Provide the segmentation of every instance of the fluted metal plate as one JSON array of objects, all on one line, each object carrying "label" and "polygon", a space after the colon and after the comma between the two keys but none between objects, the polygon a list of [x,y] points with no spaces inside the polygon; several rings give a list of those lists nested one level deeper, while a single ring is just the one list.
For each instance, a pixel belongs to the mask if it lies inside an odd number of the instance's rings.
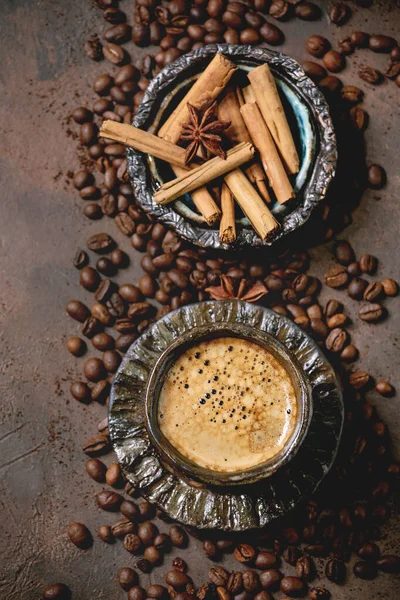
[{"label": "fluted metal plate", "polygon": [[[327,104],[322,94],[296,61],[283,54],[268,49],[249,46],[236,46],[227,44],[207,45],[181,57],[163,69],[159,75],[152,81],[146,91],[133,123],[137,127],[147,129],[151,127],[161,104],[167,102],[176,82],[184,77],[188,78],[203,69],[217,52],[221,52],[240,66],[255,66],[267,62],[275,74],[294,91],[298,99],[298,105],[306,107],[311,116],[316,152],[307,174],[307,180],[298,192],[298,196],[289,212],[278,216],[281,227],[271,244],[304,224],[310,216],[312,211],[325,196],[330,183],[335,173],[337,158],[336,139]],[[128,167],[136,198],[144,210],[168,226],[176,230],[181,236],[199,246],[225,249],[233,247],[220,242],[218,228],[210,228],[199,219],[188,218],[189,211],[182,201],[164,206],[155,204],[153,196],[157,184],[154,177],[154,169],[149,168],[148,157],[132,149],[127,149]],[[265,245],[249,224],[239,227],[238,236],[234,246],[261,246]],[[302,140],[303,145],[308,144],[308,140]],[[306,160],[310,159],[306,148]]]},{"label": "fluted metal plate", "polygon": [[[224,301],[210,301],[183,307],[167,315],[155,324],[130,347],[117,373],[112,387],[109,410],[109,429],[114,450],[128,480],[136,487],[140,488],[143,495],[173,518],[185,524],[201,528],[214,528],[237,531],[262,527],[289,511],[312,494],[330,468],[335,458],[343,424],[344,415],[343,402],[338,382],[332,367],[314,341],[290,320],[268,309],[241,301],[228,300]],[[145,425],[145,390],[150,371],[161,354],[171,342],[195,326],[230,322],[247,324],[255,329],[268,333],[282,343],[297,359],[311,385],[313,401],[313,415],[306,438],[294,458],[270,477],[256,484],[232,489],[215,488],[211,489],[192,485],[172,474],[165,468],[150,441]]]}]

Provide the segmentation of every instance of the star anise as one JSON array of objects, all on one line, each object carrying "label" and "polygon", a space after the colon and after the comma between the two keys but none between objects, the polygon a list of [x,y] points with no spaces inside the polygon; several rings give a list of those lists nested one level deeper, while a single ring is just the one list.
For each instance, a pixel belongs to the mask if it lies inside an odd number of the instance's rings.
[{"label": "star anise", "polygon": [[219,286],[208,287],[205,291],[207,291],[213,299],[217,300],[234,299],[243,300],[249,302],[255,302],[269,292],[262,281],[257,281],[253,284],[251,284],[245,279],[241,279],[238,286],[235,286],[233,278],[225,275],[220,275],[221,283]]},{"label": "star anise", "polygon": [[188,141],[190,142],[186,150],[185,164],[191,163],[199,148],[204,159],[208,159],[212,154],[220,157],[226,159],[226,153],[221,146],[222,139],[220,134],[230,126],[230,122],[218,121],[216,114],[216,108],[217,104],[215,101],[210,107],[205,110],[203,114],[188,102],[187,105],[190,116],[190,121],[182,125],[180,140]]}]

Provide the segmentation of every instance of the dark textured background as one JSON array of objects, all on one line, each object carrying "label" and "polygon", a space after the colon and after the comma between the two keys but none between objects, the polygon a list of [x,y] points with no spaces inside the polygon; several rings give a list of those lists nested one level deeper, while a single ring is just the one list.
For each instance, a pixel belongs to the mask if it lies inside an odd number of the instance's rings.
[{"label": "dark textured background", "polygon": [[[89,552],[78,551],[68,540],[64,529],[72,519],[86,523],[95,535],[99,525],[115,520],[95,507],[94,494],[101,487],[85,475],[81,443],[93,432],[106,410],[95,403],[87,408],[70,399],[68,381],[80,373],[80,362],[66,353],[65,338],[79,330],[64,314],[65,303],[74,296],[88,302],[91,296],[81,288],[71,260],[78,246],[84,246],[88,234],[107,229],[132,256],[130,269],[120,275],[120,281],[135,281],[140,273],[140,255],[134,253],[111,220],[91,224],[81,213],[83,202],[68,183],[67,171],[77,169],[76,142],[68,134],[67,118],[73,108],[95,97],[90,87],[95,75],[107,70],[106,64],[94,64],[83,56],[82,44],[91,31],[102,32],[105,26],[101,13],[89,0],[2,0],[0,15],[1,62],[0,67],[1,104],[0,109],[1,144],[0,149],[1,212],[0,229],[0,369],[0,487],[1,531],[0,600],[32,600],[40,597],[39,589],[47,582],[62,581],[72,587],[74,600],[125,598],[115,581],[116,570],[133,562],[120,543],[110,546],[97,541]],[[366,134],[368,159],[384,164],[390,181],[383,191],[366,193],[343,237],[350,239],[358,255],[368,251],[380,258],[378,277],[390,276],[400,280],[398,249],[399,198],[398,124],[399,90],[391,81],[375,88],[361,82],[367,94],[364,104],[372,119]],[[304,39],[315,31],[337,41],[354,29],[397,35],[400,29],[400,11],[394,2],[380,1],[370,10],[353,8],[354,16],[341,30],[330,26],[326,16],[318,23],[289,22],[283,25],[287,40],[283,50],[297,59],[305,59]],[[375,327],[356,321],[350,331],[363,356],[358,364],[378,378],[388,378],[400,389],[398,349],[399,320],[398,300],[388,300],[390,319]],[[399,598],[397,579],[382,574],[373,582],[353,581],[343,589],[330,584],[335,598],[394,599]],[[400,455],[400,394],[387,401],[372,393],[371,398],[391,431],[398,459]],[[190,573],[197,583],[204,581],[208,565],[199,543],[193,540],[185,554],[192,566]],[[341,75],[346,82],[359,82],[351,73],[364,61],[384,69],[388,57],[361,51],[347,61],[350,66]],[[394,516],[385,530],[381,550],[400,550],[399,520]],[[321,246],[312,250],[312,273],[320,276],[332,262],[329,247]],[[170,561],[168,556],[166,565],[154,571],[149,579],[159,582]],[[132,0],[123,0],[120,7],[131,10]],[[356,302],[348,302],[348,311],[355,315]],[[331,295],[341,298],[342,291]]]}]

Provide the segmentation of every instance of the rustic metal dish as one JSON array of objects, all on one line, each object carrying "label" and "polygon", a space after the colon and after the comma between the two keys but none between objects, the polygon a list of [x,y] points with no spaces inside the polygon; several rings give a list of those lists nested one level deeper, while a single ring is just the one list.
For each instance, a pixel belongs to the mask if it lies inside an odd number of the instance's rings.
[{"label": "rustic metal dish", "polygon": [[[280,221],[281,227],[272,243],[298,228],[306,222],[312,211],[325,196],[330,183],[334,176],[337,158],[336,140],[328,107],[322,94],[315,85],[305,74],[297,62],[285,55],[263,48],[220,44],[207,46],[181,57],[169,65],[150,83],[133,123],[137,127],[155,132],[176,106],[195,79],[217,52],[222,52],[239,66],[237,78],[243,77],[252,68],[267,61],[275,76],[294,137],[300,158],[301,168],[293,182],[297,198],[288,206],[273,205],[272,211]],[[137,200],[144,209],[157,219],[176,230],[184,238],[200,246],[227,249],[232,247],[219,242],[218,227],[210,228],[196,209],[189,194],[169,205],[163,206],[155,204],[153,193],[164,181],[175,177],[162,161],[128,148],[128,167]],[[238,214],[238,235],[235,247],[265,245],[252,228],[246,218]]]},{"label": "rustic metal dish", "polygon": [[[172,342],[161,355],[151,371],[146,391],[146,424],[151,441],[166,466],[174,473],[189,480],[194,480],[209,486],[230,486],[254,483],[271,475],[293,458],[306,436],[312,414],[312,398],[311,387],[297,360],[283,345],[272,336],[242,323],[227,323],[213,322],[194,327]],[[264,347],[276,357],[290,375],[296,394],[299,417],[294,432],[281,452],[256,467],[239,472],[231,473],[216,472],[199,466],[182,455],[161,432],[158,421],[158,396],[168,370],[179,354],[192,344],[213,338],[225,336],[246,339]]]},{"label": "rustic metal dish", "polygon": [[[237,531],[265,526],[274,519],[282,516],[313,493],[330,468],[336,455],[344,419],[343,403],[339,385],[332,367],[314,341],[290,320],[268,309],[241,301],[228,300],[206,302],[180,308],[157,322],[130,347],[117,373],[112,387],[109,410],[109,426],[112,443],[128,480],[141,489],[142,494],[176,520],[200,528],[215,528]],[[238,323],[253,330],[256,336],[267,334],[276,340],[295,360],[311,388],[313,411],[307,432],[295,455],[272,475],[256,483],[230,486],[212,486],[189,479],[182,473],[178,476],[160,457],[147,430],[145,396],[150,374],[160,357],[172,342],[194,328],[218,324],[228,329]]]}]

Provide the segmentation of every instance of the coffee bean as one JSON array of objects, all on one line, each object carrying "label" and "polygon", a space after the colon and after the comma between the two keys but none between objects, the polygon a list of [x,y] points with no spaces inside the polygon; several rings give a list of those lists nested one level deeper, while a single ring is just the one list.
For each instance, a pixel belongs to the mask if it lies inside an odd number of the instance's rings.
[{"label": "coffee bean", "polygon": [[59,583],[55,583],[46,586],[43,590],[42,595],[42,600],[69,600],[71,597],[71,593],[69,589],[65,584]]},{"label": "coffee bean", "polygon": [[346,331],[340,328],[334,328],[330,333],[326,339],[325,344],[326,348],[330,351],[336,353],[341,352],[347,340],[347,335]]},{"label": "coffee bean", "polygon": [[325,574],[328,579],[333,582],[339,584],[343,584],[346,578],[346,568],[345,563],[336,559],[329,559],[326,564],[325,569]]},{"label": "coffee bean", "polygon": [[172,546],[171,541],[168,535],[163,533],[157,535],[154,539],[154,546],[163,552],[169,552]]},{"label": "coffee bean", "polygon": [[380,551],[379,547],[375,544],[371,542],[367,542],[356,551],[359,557],[365,560],[371,560],[375,562],[380,558]]},{"label": "coffee bean", "polygon": [[98,95],[103,96],[107,96],[110,90],[114,83],[113,78],[107,74],[99,75],[95,80],[93,84],[93,89]]},{"label": "coffee bean", "polygon": [[368,167],[368,184],[370,188],[377,189],[381,189],[386,183],[386,172],[381,166],[376,164],[373,164]]},{"label": "coffee bean", "polygon": [[228,583],[229,574],[223,567],[219,566],[212,566],[208,571],[208,578],[211,583],[217,586],[224,586]]},{"label": "coffee bean", "polygon": [[397,574],[400,573],[400,556],[396,555],[392,555],[388,554],[381,557],[377,562],[377,566],[379,570],[388,573],[393,573]]},{"label": "coffee bean", "polygon": [[353,568],[353,572],[355,576],[362,579],[369,580],[375,579],[377,575],[377,566],[373,562],[367,561],[359,561],[354,564]]},{"label": "coffee bean", "polygon": [[133,586],[128,592],[128,597],[127,595],[128,600],[146,600],[147,596],[145,591],[142,587],[138,586]]},{"label": "coffee bean", "polygon": [[117,538],[121,539],[125,538],[128,534],[134,534],[136,530],[136,527],[132,521],[126,518],[117,521],[111,525],[111,531],[113,535]]},{"label": "coffee bean", "polygon": [[326,556],[327,553],[326,548],[324,544],[311,544],[307,546],[306,545],[305,552],[314,557],[319,557]]},{"label": "coffee bean", "polygon": [[315,82],[318,82],[324,79],[327,75],[327,71],[319,64],[312,61],[303,61],[302,66],[305,73],[311,79]]},{"label": "coffee bean", "polygon": [[348,279],[348,275],[345,268],[341,266],[336,267],[331,267],[325,275],[324,279],[326,284],[330,287],[334,288],[338,288],[342,287],[347,284]]},{"label": "coffee bean", "polygon": [[358,47],[364,48],[368,46],[370,36],[368,35],[370,34],[360,31],[356,31],[350,34],[350,40],[353,46]]},{"label": "coffee bean", "polygon": [[140,538],[134,533],[129,533],[124,537],[123,542],[124,546],[127,551],[133,554],[137,554],[140,553],[141,547],[142,546]]},{"label": "coffee bean", "polygon": [[189,542],[188,537],[184,529],[178,525],[172,525],[169,531],[169,535],[171,539],[173,546],[180,548],[186,548]]},{"label": "coffee bean", "polygon": [[301,550],[295,546],[290,545],[284,550],[283,555],[283,557],[284,561],[293,566],[295,565],[302,554]]},{"label": "coffee bean", "polygon": [[300,579],[296,577],[292,576],[284,576],[280,583],[280,590],[285,594],[290,597],[300,597],[305,595],[306,591],[306,584]]},{"label": "coffee bean", "polygon": [[328,71],[335,72],[339,72],[344,68],[345,64],[345,60],[343,56],[338,52],[334,50],[329,50],[323,57],[323,63],[325,67]]},{"label": "coffee bean", "polygon": [[67,526],[67,534],[72,543],[76,546],[81,549],[86,549],[91,546],[93,541],[90,532],[84,524],[78,522],[74,522]]},{"label": "coffee bean", "polygon": [[173,588],[178,591],[185,591],[187,585],[191,583],[189,576],[185,573],[172,569],[166,573],[165,578],[166,583]]},{"label": "coffee bean", "polygon": [[331,593],[326,588],[322,587],[314,587],[309,589],[308,596],[310,600],[330,600],[331,596]]},{"label": "coffee bean", "polygon": [[93,358],[86,359],[83,370],[85,375],[89,381],[95,382],[103,378],[105,374],[104,366],[102,362],[99,358]]},{"label": "coffee bean", "polygon": [[336,25],[342,25],[350,18],[351,12],[348,6],[342,2],[336,2],[331,6],[329,13],[329,17],[331,22]]},{"label": "coffee bean", "polygon": [[110,62],[115,65],[121,65],[124,61],[126,57],[126,54],[123,48],[114,43],[110,43],[103,47],[103,54],[106,59]]},{"label": "coffee bean", "polygon": [[72,300],[67,304],[66,309],[67,314],[71,317],[80,322],[84,322],[90,314],[88,308],[81,302],[77,300]]},{"label": "coffee bean", "polygon": [[137,586],[139,581],[137,573],[132,569],[128,567],[124,567],[126,568],[122,568],[118,571],[117,578],[119,584],[124,591],[129,591],[133,586]]},{"label": "coffee bean", "polygon": [[229,576],[226,584],[226,588],[229,593],[235,596],[243,591],[243,580],[242,573],[233,571]]},{"label": "coffee bean", "polygon": [[147,597],[149,598],[153,598],[156,600],[160,600],[161,598],[168,597],[168,593],[167,590],[164,586],[157,584],[151,584],[153,585],[149,585],[146,589]]},{"label": "coffee bean", "polygon": [[398,44],[394,38],[384,35],[377,35],[375,34],[370,36],[369,41],[369,49],[373,51],[379,53],[388,53]]},{"label": "coffee bean", "polygon": [[383,287],[381,283],[379,282],[371,282],[367,287],[365,290],[364,295],[364,300],[369,301],[367,302],[372,302],[381,297],[382,297],[383,293]]},{"label": "coffee bean", "polygon": [[269,15],[274,18],[280,20],[284,20],[288,18],[290,8],[289,3],[284,0],[274,0],[271,5],[269,9]]},{"label": "coffee bean", "polygon": [[244,563],[249,563],[254,560],[256,556],[256,552],[255,548],[247,544],[239,544],[234,551],[234,556],[237,561]]},{"label": "coffee bean", "polygon": [[368,282],[365,279],[356,277],[356,278],[352,280],[348,286],[347,291],[348,295],[352,298],[358,300],[362,298],[368,286]]},{"label": "coffee bean", "polygon": [[385,295],[389,296],[390,297],[396,296],[398,292],[398,286],[396,282],[392,279],[388,278],[383,280],[381,282]]},{"label": "coffee bean", "polygon": [[330,43],[325,37],[318,35],[312,35],[307,38],[305,45],[306,51],[313,56],[320,58],[328,51],[330,47]]},{"label": "coffee bean", "polygon": [[[268,44],[274,46],[282,44],[284,40],[284,36],[282,31],[277,27],[269,22],[264,22],[260,29],[260,34],[262,39]],[[234,42],[229,42],[226,40],[228,44]]]},{"label": "coffee bean", "polygon": [[107,308],[107,307],[100,303],[96,302],[96,303],[92,305],[91,310],[92,316],[96,318],[99,322],[106,326],[111,324],[112,322],[112,316]]},{"label": "coffee bean", "polygon": [[85,383],[81,381],[75,381],[71,384],[70,391],[73,397],[80,402],[86,403],[91,401],[91,395],[89,387]]},{"label": "coffee bean", "polygon": [[108,525],[104,525],[99,528],[97,536],[104,542],[109,544],[114,543],[115,539],[111,530],[111,527]]},{"label": "coffee bean", "polygon": [[81,331],[84,336],[90,339],[97,333],[102,329],[102,322],[94,316],[91,316],[86,319],[83,324],[81,328]]},{"label": "coffee bean", "polygon": [[96,495],[96,500],[98,505],[102,510],[114,512],[118,510],[120,505],[123,500],[122,496],[116,492],[109,490],[104,490]]},{"label": "coffee bean", "polygon": [[97,187],[93,185],[82,188],[80,191],[80,197],[84,200],[95,200],[99,198],[100,194],[100,189]]},{"label": "coffee bean", "polygon": [[342,84],[341,80],[337,77],[332,75],[328,75],[319,81],[318,85],[322,92],[328,97],[333,96],[339,92],[342,88]]},{"label": "coffee bean", "polygon": [[[148,546],[144,551],[144,558],[149,561],[149,563],[153,566],[158,566],[162,564],[163,560],[163,554],[154,546]],[[151,597],[162,597],[163,593],[162,592],[161,596],[148,596]]]},{"label": "coffee bean", "polygon": [[125,353],[136,339],[137,339],[137,335],[134,333],[130,333],[132,334],[123,334],[118,337],[115,342],[115,346],[118,351]]},{"label": "coffee bean", "polygon": [[85,169],[79,171],[74,174],[73,183],[74,187],[79,190],[92,185],[94,180],[93,176],[90,172]]},{"label": "coffee bean", "polygon": [[277,569],[269,569],[260,573],[259,577],[261,585],[263,589],[271,589],[271,590],[279,588],[280,582],[283,576]]},{"label": "coffee bean", "polygon": [[107,468],[100,460],[95,458],[87,459],[85,466],[87,472],[91,478],[100,483],[103,483],[105,480],[105,476]]},{"label": "coffee bean", "polygon": [[350,344],[344,348],[341,353],[340,356],[341,359],[346,362],[351,362],[355,361],[358,357],[359,354],[357,348],[352,344]]},{"label": "coffee bean", "polygon": [[106,41],[112,44],[121,44],[125,43],[130,40],[131,34],[131,27],[125,23],[119,23],[114,25],[107,29],[104,33],[104,37]]},{"label": "coffee bean", "polygon": [[300,557],[299,557],[296,563],[296,573],[297,577],[305,581],[312,581],[315,575],[315,566],[311,558],[311,557],[305,555]]},{"label": "coffee bean", "polygon": [[358,103],[362,101],[364,95],[363,91],[359,88],[355,86],[351,85],[344,85],[341,90],[341,98],[346,102],[354,104]]},{"label": "coffee bean", "polygon": [[380,304],[376,303],[370,303],[372,304],[365,305],[360,308],[359,313],[361,320],[372,323],[381,320],[385,315],[385,310]]},{"label": "coffee bean", "polygon": [[106,233],[99,233],[91,236],[87,241],[87,245],[88,249],[97,252],[105,252],[110,250],[114,244],[113,239]]},{"label": "coffee bean", "polygon": [[148,521],[143,521],[145,522],[140,523],[138,529],[138,535],[141,540],[145,546],[149,546],[153,545],[154,539],[158,533],[158,529],[152,522]]},{"label": "coffee bean", "polygon": [[385,381],[379,381],[378,383],[377,381],[375,388],[377,392],[381,395],[385,397],[391,397],[393,396],[395,392],[394,388],[389,382]]},{"label": "coffee bean", "polygon": [[213,541],[209,540],[205,540],[203,543],[203,550],[207,557],[215,561],[220,559],[220,553],[216,546],[216,545]]},{"label": "coffee bean", "polygon": [[343,305],[341,303],[334,299],[330,299],[326,304],[324,310],[324,314],[326,318],[330,318],[331,317],[338,312],[339,312],[343,309]]},{"label": "coffee bean", "polygon": [[376,84],[380,83],[383,79],[382,73],[376,69],[370,66],[366,65],[361,65],[358,72],[359,77],[363,80],[371,84]]},{"label": "coffee bean", "polygon": [[370,377],[368,373],[364,371],[357,371],[355,372],[350,374],[349,377],[349,382],[351,386],[355,389],[361,389],[368,385],[370,381]]},{"label": "coffee bean", "polygon": [[265,551],[259,551],[254,562],[254,566],[259,569],[264,570],[274,568],[277,564],[277,558],[275,554],[271,552]]},{"label": "coffee bean", "polygon": [[85,353],[86,349],[86,343],[80,338],[76,336],[72,336],[74,337],[70,337],[67,341],[67,348],[69,352],[75,356],[81,356]]},{"label": "coffee bean", "polygon": [[104,149],[104,153],[108,156],[112,158],[113,157],[123,157],[125,154],[125,148],[122,144],[116,143],[110,143],[112,144],[107,144]]},{"label": "coffee bean", "polygon": [[260,590],[260,584],[259,577],[256,571],[250,570],[245,570],[242,575],[243,580],[243,584],[244,590],[250,593],[254,593]]},{"label": "coffee bean", "polygon": [[111,276],[115,274],[117,270],[115,266],[108,257],[101,257],[97,260],[96,264],[96,268],[100,273],[105,275],[107,276]]},{"label": "coffee bean", "polygon": [[368,122],[368,116],[366,112],[361,108],[356,106],[351,108],[350,113],[349,113],[354,127],[356,130],[363,131],[367,128]]},{"label": "coffee bean", "polygon": [[89,122],[93,120],[93,114],[90,110],[85,107],[77,107],[72,113],[72,117],[76,123],[81,124],[83,124]]},{"label": "coffee bean", "polygon": [[311,2],[305,1],[295,5],[295,16],[303,20],[310,21],[316,20],[321,16],[321,12],[318,6]]},{"label": "coffee bean", "polygon": [[252,28],[246,28],[240,32],[240,36],[239,39],[241,44],[256,45],[260,44],[260,36],[257,30]]}]

